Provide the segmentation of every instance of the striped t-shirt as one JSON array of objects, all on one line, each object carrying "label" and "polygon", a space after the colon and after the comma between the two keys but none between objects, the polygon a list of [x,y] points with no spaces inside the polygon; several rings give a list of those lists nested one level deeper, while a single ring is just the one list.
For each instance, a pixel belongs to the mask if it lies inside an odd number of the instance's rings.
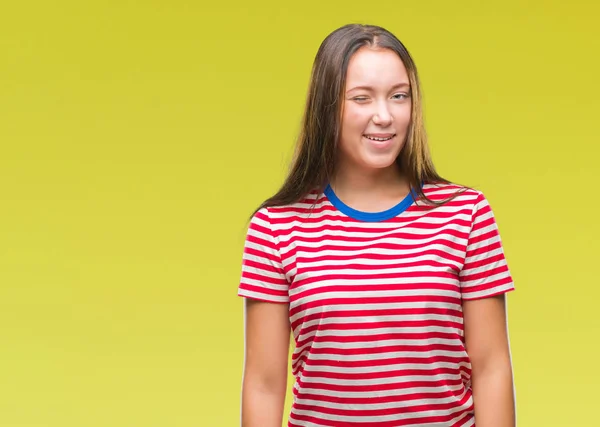
[{"label": "striped t-shirt", "polygon": [[[498,295],[514,289],[492,210],[482,192],[469,189],[444,205],[433,208],[409,195],[395,207],[377,214],[357,211],[344,204],[328,186],[324,194],[313,193],[302,202],[282,207],[263,208],[254,215],[247,231],[238,296],[289,304],[289,317],[295,344],[292,360],[292,371],[295,377],[293,403],[287,426],[359,426],[363,427],[422,426],[474,426],[474,407],[470,382],[471,366],[465,346],[461,301]],[[448,184],[425,184],[422,189],[430,199],[446,199],[461,187]]]}]

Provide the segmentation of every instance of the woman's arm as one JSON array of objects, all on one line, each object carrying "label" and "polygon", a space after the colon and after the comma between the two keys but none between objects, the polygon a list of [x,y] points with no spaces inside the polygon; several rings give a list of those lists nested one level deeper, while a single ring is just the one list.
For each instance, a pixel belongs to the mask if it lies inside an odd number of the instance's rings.
[{"label": "woman's arm", "polygon": [[505,295],[500,295],[476,300],[463,300],[463,309],[466,346],[472,365],[472,384],[475,413],[475,422],[478,427],[514,427],[516,423],[516,415],[512,368],[507,323]]},{"label": "woman's arm", "polygon": [[245,299],[245,355],[241,402],[241,427],[281,427],[286,393],[288,370],[288,359],[290,340],[289,305],[284,303],[272,303]]}]

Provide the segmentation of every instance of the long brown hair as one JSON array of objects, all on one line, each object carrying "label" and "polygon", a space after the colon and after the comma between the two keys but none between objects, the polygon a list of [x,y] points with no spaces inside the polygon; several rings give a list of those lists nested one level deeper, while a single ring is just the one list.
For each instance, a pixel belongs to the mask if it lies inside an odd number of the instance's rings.
[{"label": "long brown hair", "polygon": [[436,184],[451,183],[436,173],[429,151],[423,117],[421,89],[416,67],[412,58],[405,46],[392,33],[381,27],[372,25],[349,24],[335,30],[324,39],[314,60],[303,118],[290,171],[279,191],[260,205],[254,213],[264,207],[281,206],[298,202],[314,190],[323,191],[335,172],[336,165],[335,161],[337,145],[341,131],[341,115],[347,70],[350,59],[357,50],[364,46],[394,51],[401,59],[407,71],[410,82],[412,103],[411,118],[405,143],[396,161],[412,190],[419,199],[430,205],[439,205],[454,197],[439,202],[427,198],[423,192],[421,184],[426,182]]}]

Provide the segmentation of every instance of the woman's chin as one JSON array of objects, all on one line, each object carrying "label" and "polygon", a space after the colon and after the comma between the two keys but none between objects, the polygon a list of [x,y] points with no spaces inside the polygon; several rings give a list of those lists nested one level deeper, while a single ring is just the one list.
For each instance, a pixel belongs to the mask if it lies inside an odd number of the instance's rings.
[{"label": "woman's chin", "polygon": [[367,158],[362,159],[362,164],[364,168],[369,169],[378,170],[390,168],[395,166],[396,162],[396,156],[390,156],[370,156]]}]

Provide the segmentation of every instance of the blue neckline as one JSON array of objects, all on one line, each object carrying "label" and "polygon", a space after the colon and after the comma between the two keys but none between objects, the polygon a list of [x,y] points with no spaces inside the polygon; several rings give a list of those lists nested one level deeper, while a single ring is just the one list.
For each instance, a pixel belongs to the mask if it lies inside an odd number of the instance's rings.
[{"label": "blue neckline", "polygon": [[329,184],[325,188],[324,193],[334,207],[349,217],[360,221],[371,222],[378,222],[388,220],[397,216],[407,210],[412,204],[417,197],[416,191],[412,190],[401,202],[387,210],[378,212],[366,212],[357,210],[347,205],[338,198]]}]

